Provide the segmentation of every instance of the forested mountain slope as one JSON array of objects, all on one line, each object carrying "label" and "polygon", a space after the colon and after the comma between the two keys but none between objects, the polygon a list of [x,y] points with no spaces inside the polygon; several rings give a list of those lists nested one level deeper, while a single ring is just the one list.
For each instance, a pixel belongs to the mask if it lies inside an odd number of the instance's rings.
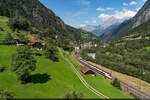
[{"label": "forested mountain slope", "polygon": [[[83,40],[79,42],[95,41],[99,41],[99,39],[94,35],[92,35],[92,33],[82,31],[74,28],[68,25],[64,24],[64,22],[59,18],[61,17],[56,16],[54,12],[51,10],[47,8],[37,0],[12,0],[0,0],[0,16],[6,16],[12,18],[13,18],[17,17],[16,19],[20,19],[18,17],[22,17],[20,18],[28,21],[29,23],[30,27],[29,31],[31,31],[31,33],[35,33],[38,34],[44,30],[46,29],[50,29],[54,31],[50,33],[59,33],[56,35],[61,35],[65,37],[68,42],[71,41],[76,41]],[[51,37],[50,35],[46,35],[46,37]]]},{"label": "forested mountain slope", "polygon": [[147,1],[144,5],[138,12],[135,16],[127,21],[125,21],[117,27],[115,29],[109,30],[110,31],[104,33],[104,34],[100,36],[101,39],[105,41],[114,39],[115,37],[120,35],[125,34],[132,30],[134,28],[140,25],[149,20],[150,20],[150,0],[147,0]]}]

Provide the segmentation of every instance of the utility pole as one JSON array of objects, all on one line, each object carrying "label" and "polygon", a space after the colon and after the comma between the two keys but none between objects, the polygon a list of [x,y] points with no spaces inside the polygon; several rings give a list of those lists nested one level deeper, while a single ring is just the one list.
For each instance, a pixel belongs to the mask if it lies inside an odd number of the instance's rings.
[{"label": "utility pole", "polygon": [[142,74],[142,66],[140,66],[139,70],[140,68],[140,70],[139,83],[139,88],[141,91],[141,86]]},{"label": "utility pole", "polygon": [[142,66],[141,65],[140,72],[141,73],[140,80],[140,90],[143,90],[142,85],[142,77],[145,73]]}]

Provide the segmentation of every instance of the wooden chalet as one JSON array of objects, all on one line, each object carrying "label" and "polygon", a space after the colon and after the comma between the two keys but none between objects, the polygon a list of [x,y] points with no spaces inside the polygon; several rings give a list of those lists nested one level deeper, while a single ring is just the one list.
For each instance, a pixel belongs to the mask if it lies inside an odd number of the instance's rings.
[{"label": "wooden chalet", "polygon": [[43,50],[43,47],[45,47],[41,44],[43,43],[41,43],[36,40],[30,40],[29,43],[30,44],[32,48],[36,48],[38,50]]},{"label": "wooden chalet", "polygon": [[81,66],[81,72],[86,75],[89,75],[96,76],[95,72],[91,69],[87,67],[83,66]]}]

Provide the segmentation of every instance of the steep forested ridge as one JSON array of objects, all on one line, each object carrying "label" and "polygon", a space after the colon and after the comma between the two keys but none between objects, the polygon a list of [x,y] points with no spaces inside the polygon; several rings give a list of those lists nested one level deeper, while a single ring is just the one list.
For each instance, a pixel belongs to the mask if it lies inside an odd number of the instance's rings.
[{"label": "steep forested ridge", "polygon": [[[37,0],[0,0],[0,16],[6,16],[10,18],[12,18],[20,16],[27,20],[31,22],[30,24],[35,28],[40,30],[41,32],[41,29],[45,30],[47,28],[51,29],[60,34],[57,35],[64,34],[62,35],[66,37],[65,38],[71,41],[72,41],[72,39],[76,41],[83,40],[86,38],[86,41],[83,42],[90,41],[98,41],[98,38],[94,35],[91,34],[93,33],[86,32],[79,30],[76,29],[72,27],[65,24],[64,23],[60,18],[53,13],[53,11],[47,8]],[[81,35],[82,33],[87,34],[86,37],[84,37]]]}]

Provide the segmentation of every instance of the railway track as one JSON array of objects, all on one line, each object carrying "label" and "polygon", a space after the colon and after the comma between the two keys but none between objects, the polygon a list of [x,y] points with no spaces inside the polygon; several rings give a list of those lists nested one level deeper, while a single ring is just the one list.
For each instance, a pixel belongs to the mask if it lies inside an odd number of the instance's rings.
[{"label": "railway track", "polygon": [[60,49],[59,50],[61,55],[65,61],[69,64],[70,64],[71,67],[77,76],[83,84],[85,87],[98,96],[104,99],[108,99],[110,98],[106,96],[99,91],[98,91],[86,82],[87,81],[83,78],[82,74],[81,76],[80,74],[73,64],[66,58],[64,56]]},{"label": "railway track", "polygon": [[[126,83],[122,81],[120,81],[121,88],[125,91],[127,92],[131,95],[137,99],[141,100],[145,99],[143,100],[147,99],[145,100],[150,100],[150,94],[148,94],[144,92],[139,89],[129,85]],[[78,56],[78,53],[75,53],[74,55],[76,60],[82,64],[90,68],[95,72],[101,75],[105,76],[100,70],[104,71],[105,72],[110,73],[106,71],[105,71],[102,69],[98,68],[95,66],[91,64],[90,64],[85,60]],[[113,78],[115,78],[114,76]],[[110,79],[109,77],[108,79]]]}]

